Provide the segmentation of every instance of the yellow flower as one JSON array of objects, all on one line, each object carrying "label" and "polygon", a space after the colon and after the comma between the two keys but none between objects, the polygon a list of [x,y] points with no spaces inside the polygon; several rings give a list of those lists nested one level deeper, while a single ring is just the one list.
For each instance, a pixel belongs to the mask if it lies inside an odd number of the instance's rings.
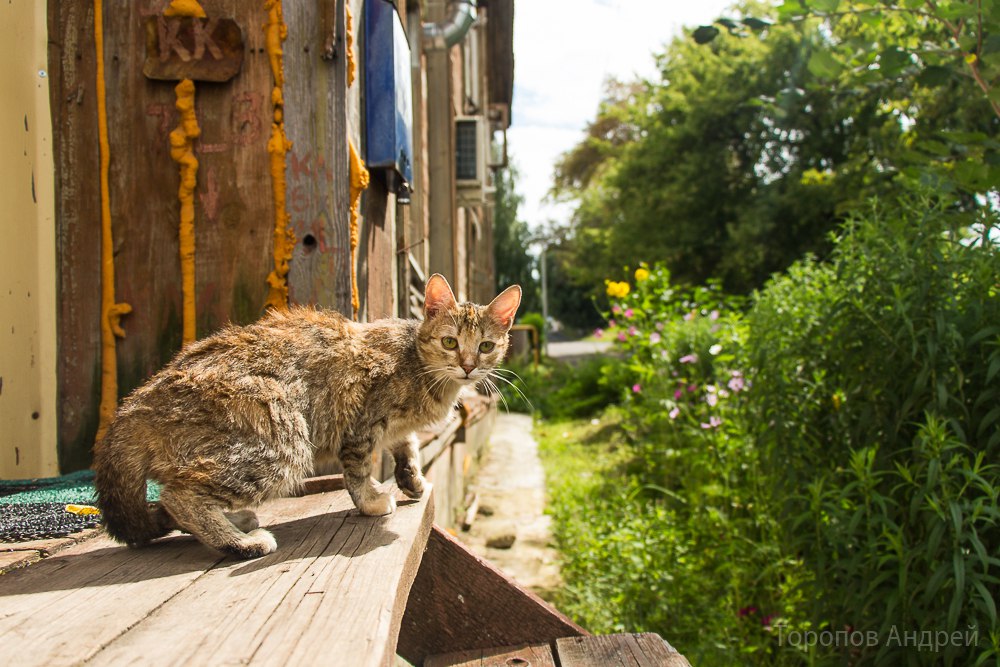
[{"label": "yellow flower", "polygon": [[623,298],[627,296],[630,290],[630,285],[626,282],[606,281],[607,287],[607,294],[614,298]]},{"label": "yellow flower", "polygon": [[640,267],[635,272],[635,278],[637,282],[640,282],[649,279],[650,273],[648,269]]}]

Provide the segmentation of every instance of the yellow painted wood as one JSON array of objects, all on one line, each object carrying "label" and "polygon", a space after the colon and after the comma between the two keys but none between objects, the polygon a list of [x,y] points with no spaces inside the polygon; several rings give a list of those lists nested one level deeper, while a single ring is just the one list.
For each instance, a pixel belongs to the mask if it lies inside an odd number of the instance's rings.
[{"label": "yellow painted wood", "polygon": [[56,475],[58,471],[56,440],[56,258],[54,173],[49,98],[46,3],[33,0],[14,0],[0,5],[0,86],[5,96],[0,108],[0,196],[4,209],[3,240],[0,244],[0,434],[0,478],[14,479]]}]

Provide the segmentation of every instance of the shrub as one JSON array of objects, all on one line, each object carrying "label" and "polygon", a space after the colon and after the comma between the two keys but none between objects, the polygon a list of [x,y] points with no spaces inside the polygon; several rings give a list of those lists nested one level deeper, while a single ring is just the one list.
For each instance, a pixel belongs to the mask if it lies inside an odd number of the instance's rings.
[{"label": "shrub", "polygon": [[[661,267],[640,267],[635,281],[607,283],[623,356],[617,371],[605,369],[603,383],[618,384],[628,453],[604,484],[588,487],[588,495],[562,493],[554,510],[557,539],[565,554],[566,608],[599,631],[652,630],[663,633],[694,661],[710,664],[984,664],[1000,655],[996,602],[1000,597],[1000,257],[994,218],[972,231],[948,227],[949,214],[925,199],[875,207],[845,224],[827,263],[807,258],[772,280],[745,312],[714,285],[687,290],[670,284],[669,274]],[[853,641],[792,643],[792,633],[839,633]]]}]

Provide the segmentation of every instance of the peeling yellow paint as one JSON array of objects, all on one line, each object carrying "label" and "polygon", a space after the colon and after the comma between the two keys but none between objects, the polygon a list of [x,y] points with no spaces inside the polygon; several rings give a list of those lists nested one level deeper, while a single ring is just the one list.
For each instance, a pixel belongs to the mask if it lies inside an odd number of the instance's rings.
[{"label": "peeling yellow paint", "polygon": [[273,237],[273,249],[274,269],[268,276],[269,291],[264,307],[272,307],[278,310],[288,310],[288,295],[287,276],[295,239],[294,233],[289,227],[289,216],[286,203],[286,155],[292,146],[285,133],[283,115],[283,84],[284,80],[282,44],[287,37],[287,26],[284,21],[281,0],[267,0],[264,5],[269,17],[264,27],[265,42],[274,81],[271,98],[273,109],[273,119],[271,133],[267,146],[270,157],[270,168],[275,209],[275,223]]},{"label": "peeling yellow paint", "polygon": [[361,192],[369,186],[370,175],[351,140],[349,144],[350,158],[349,157],[350,172],[350,253],[351,279],[353,317],[357,321],[360,304],[357,277],[356,255],[359,241],[360,213],[359,214]]},{"label": "peeling yellow paint", "polygon": [[185,79],[175,87],[177,109],[180,114],[180,123],[169,135],[171,158],[180,165],[180,182],[178,192],[180,204],[179,241],[181,271],[182,275],[183,313],[182,340],[184,345],[196,341],[195,271],[194,196],[197,181],[198,161],[194,152],[194,140],[201,135],[194,109],[195,97],[195,87],[193,81]]},{"label": "peeling yellow paint", "polygon": [[96,91],[98,114],[98,139],[100,159],[101,226],[102,230],[101,249],[101,273],[102,287],[101,310],[101,393],[97,439],[101,440],[114,415],[117,404],[117,378],[116,337],[124,337],[125,333],[121,326],[121,317],[133,310],[128,303],[116,303],[115,295],[114,252],[110,208],[109,181],[110,151],[108,135],[104,57],[103,0],[94,0],[94,19],[96,58]]},{"label": "peeling yellow paint", "polygon": [[172,0],[171,4],[164,10],[163,15],[167,17],[189,17],[206,18],[206,13],[197,0]]},{"label": "peeling yellow paint", "polygon": [[356,73],[356,61],[354,53],[353,17],[349,2],[345,2],[346,12],[346,25],[347,83],[348,87],[352,86],[355,79]]}]

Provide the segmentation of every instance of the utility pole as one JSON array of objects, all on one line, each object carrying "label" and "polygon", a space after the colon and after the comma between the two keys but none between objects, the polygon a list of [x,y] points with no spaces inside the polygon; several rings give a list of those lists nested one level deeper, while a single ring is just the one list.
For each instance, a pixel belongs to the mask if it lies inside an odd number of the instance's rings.
[{"label": "utility pole", "polygon": [[548,244],[546,242],[542,247],[540,258],[541,290],[543,325],[543,356],[548,356],[549,322],[549,318],[547,288],[547,279],[546,256]]}]

